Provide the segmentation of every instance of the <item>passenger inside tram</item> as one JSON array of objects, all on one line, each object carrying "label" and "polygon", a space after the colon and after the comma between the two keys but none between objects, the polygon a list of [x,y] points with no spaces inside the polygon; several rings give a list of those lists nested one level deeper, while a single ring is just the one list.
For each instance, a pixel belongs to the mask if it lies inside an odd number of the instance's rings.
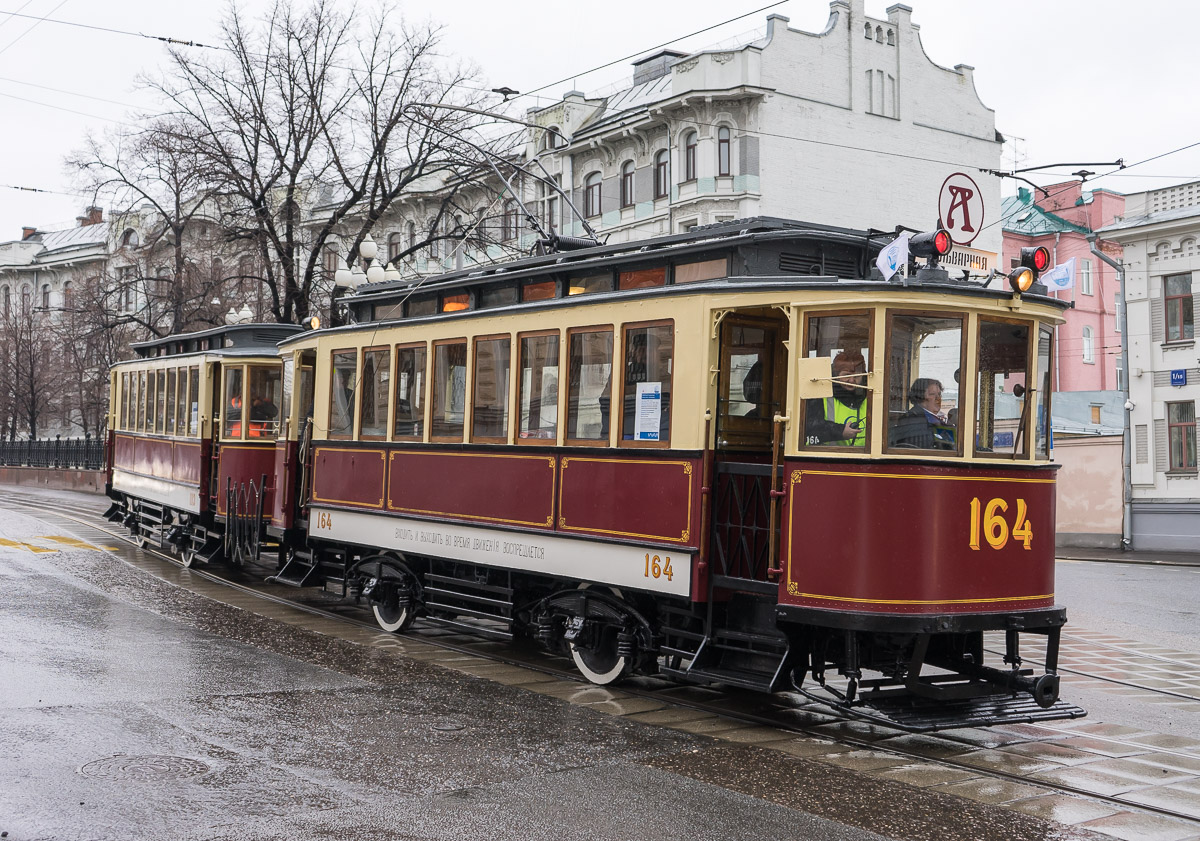
[{"label": "passenger inside tram", "polygon": [[832,362],[832,396],[822,399],[811,399],[806,409],[806,444],[832,443],[847,446],[863,446],[866,441],[866,415],[867,411],[866,362],[859,350],[843,350],[835,356]]},{"label": "passenger inside tram", "polygon": [[922,377],[915,380],[909,390],[908,397],[911,408],[893,424],[889,434],[889,445],[899,447],[951,450],[956,449],[955,429],[946,419],[941,410],[943,388],[941,382],[935,379]]}]

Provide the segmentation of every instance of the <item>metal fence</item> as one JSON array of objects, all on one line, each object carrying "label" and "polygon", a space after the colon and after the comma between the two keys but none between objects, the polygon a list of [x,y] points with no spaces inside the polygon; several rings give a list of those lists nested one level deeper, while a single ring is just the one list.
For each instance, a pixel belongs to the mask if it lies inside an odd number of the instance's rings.
[{"label": "metal fence", "polygon": [[74,439],[65,439],[58,435],[54,439],[14,441],[0,441],[0,466],[20,466],[61,469],[103,470],[106,466],[104,441],[101,437],[94,439],[90,436]]}]

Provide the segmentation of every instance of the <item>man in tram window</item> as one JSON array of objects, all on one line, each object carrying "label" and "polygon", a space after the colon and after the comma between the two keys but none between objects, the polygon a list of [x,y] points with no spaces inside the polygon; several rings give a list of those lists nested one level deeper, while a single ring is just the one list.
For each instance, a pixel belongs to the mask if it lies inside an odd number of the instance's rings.
[{"label": "man in tram window", "polygon": [[806,445],[825,444],[860,447],[866,444],[866,417],[867,413],[866,362],[860,350],[843,350],[834,357],[832,364],[832,397],[809,399],[806,408],[806,418],[805,441]]},{"label": "man in tram window", "polygon": [[269,394],[260,394],[252,397],[250,412],[250,426],[249,430],[251,437],[261,437],[274,429],[274,422],[278,414],[278,409]]},{"label": "man in tram window", "polygon": [[939,380],[921,377],[914,380],[907,394],[912,407],[896,420],[889,432],[889,445],[903,448],[956,450],[955,428],[948,423],[941,411],[943,386]]},{"label": "man in tram window", "polygon": [[240,395],[235,394],[230,400],[225,415],[226,435],[230,437],[241,437],[242,408],[242,401]]}]

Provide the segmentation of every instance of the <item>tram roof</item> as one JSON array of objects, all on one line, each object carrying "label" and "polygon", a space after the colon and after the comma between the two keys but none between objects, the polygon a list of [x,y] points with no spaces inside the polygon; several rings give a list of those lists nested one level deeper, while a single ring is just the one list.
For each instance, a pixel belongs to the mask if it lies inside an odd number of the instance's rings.
[{"label": "tram roof", "polygon": [[302,325],[271,323],[253,323],[249,324],[225,325],[191,333],[177,334],[131,344],[132,349],[143,359],[199,353],[210,353],[236,355],[252,355],[256,352],[273,353],[278,343],[305,329]]}]

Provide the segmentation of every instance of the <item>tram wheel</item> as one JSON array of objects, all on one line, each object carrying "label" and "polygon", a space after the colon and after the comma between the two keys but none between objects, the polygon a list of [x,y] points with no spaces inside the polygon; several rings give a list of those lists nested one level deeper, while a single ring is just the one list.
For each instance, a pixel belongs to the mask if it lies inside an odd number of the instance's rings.
[{"label": "tram wheel", "polygon": [[381,602],[372,602],[372,609],[377,623],[381,629],[389,633],[400,633],[411,627],[416,617],[415,612],[411,605],[401,607],[396,604],[389,605]]},{"label": "tram wheel", "polygon": [[600,641],[591,648],[584,648],[573,643],[569,645],[573,661],[580,672],[590,683],[602,686],[611,684],[619,680],[629,672],[629,665],[626,657],[617,654],[617,628],[607,627],[600,632]]},{"label": "tram wheel", "polygon": [[191,568],[196,560],[196,552],[192,549],[182,549],[179,554],[181,565],[185,568]]}]

